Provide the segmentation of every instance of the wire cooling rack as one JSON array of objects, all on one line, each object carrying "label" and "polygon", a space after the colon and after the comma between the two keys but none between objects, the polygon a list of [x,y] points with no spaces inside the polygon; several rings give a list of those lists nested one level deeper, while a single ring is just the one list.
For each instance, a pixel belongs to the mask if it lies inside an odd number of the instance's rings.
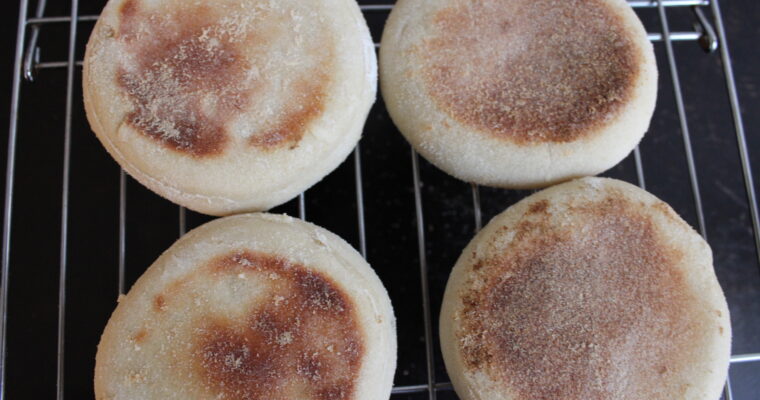
[{"label": "wire cooling rack", "polygon": [[[71,171],[72,115],[75,111],[74,83],[81,61],[77,59],[77,50],[88,35],[82,35],[77,25],[97,20],[97,15],[79,15],[79,0],[70,0],[70,16],[45,16],[46,0],[39,0],[33,17],[28,14],[29,0],[21,0],[20,4],[12,88],[3,227],[0,295],[0,400],[5,399],[8,374],[13,365],[7,362],[7,327],[15,321],[8,318],[8,294],[15,265],[11,264],[12,238],[14,199],[14,187],[17,147],[17,135],[21,119],[22,81],[45,81],[45,69],[66,69],[65,108],[62,112],[64,130],[60,214],[57,338],[55,391],[57,399],[64,399],[66,388],[65,374],[67,303],[67,288]],[[740,162],[750,216],[756,255],[760,256],[760,228],[757,202],[745,134],[719,0],[681,0],[641,1],[627,0],[636,9],[651,9],[658,14],[659,28],[648,34],[650,40],[664,44],[666,63],[659,59],[662,76],[669,73],[683,145],[698,229],[706,237],[705,217],[696,164],[693,152],[673,41],[692,41],[709,53],[719,51],[729,98]],[[412,187],[408,201],[414,204],[418,265],[420,282],[419,291],[424,329],[422,339],[424,347],[424,381],[414,384],[396,385],[393,390],[393,398],[427,398],[431,400],[441,397],[453,398],[451,383],[438,380],[434,342],[433,310],[431,305],[430,284],[427,256],[431,243],[427,241],[420,161],[416,152],[410,151]],[[125,293],[127,210],[127,177],[122,170],[119,176],[118,245],[114,268],[118,268],[118,292]],[[356,244],[363,255],[367,256],[367,231],[365,227],[365,203],[361,152],[358,145],[351,160],[355,187],[356,231]],[[39,40],[47,26],[68,25],[67,58],[62,61],[40,61]],[[693,15],[694,29],[689,31],[671,31],[667,13],[672,8],[691,8]],[[470,211],[474,217],[473,223],[476,230],[482,226],[481,189],[472,184]],[[384,19],[392,8],[392,4],[361,5],[367,17]],[[637,147],[634,153],[636,179],[642,188],[647,187],[641,153]],[[731,359],[732,364],[760,362],[760,354],[734,354]],[[181,235],[187,230],[187,211],[179,206],[177,232]],[[294,204],[301,219],[307,217],[306,194],[301,194]],[[725,384],[724,399],[733,400],[730,378]],[[405,335],[405,326],[399,325],[399,335]],[[99,332],[103,326],[97,325],[91,328]]]}]

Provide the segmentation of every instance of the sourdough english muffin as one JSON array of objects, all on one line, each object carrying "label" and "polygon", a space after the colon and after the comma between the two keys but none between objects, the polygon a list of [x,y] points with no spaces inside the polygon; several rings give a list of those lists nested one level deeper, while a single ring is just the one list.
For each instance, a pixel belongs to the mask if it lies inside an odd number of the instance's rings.
[{"label": "sourdough english muffin", "polygon": [[666,204],[635,186],[611,179],[585,178],[556,186],[528,197],[494,218],[468,245],[453,270],[446,289],[440,319],[441,342],[445,363],[458,395],[464,400],[498,400],[548,399],[580,400],[647,399],[718,400],[727,373],[730,354],[731,329],[726,302],[713,270],[711,250],[705,241]]},{"label": "sourdough english muffin", "polygon": [[326,230],[290,217],[265,214],[251,214],[220,219],[197,228],[178,241],[153,264],[120,301],[105,330],[98,348],[95,373],[95,393],[98,400],[170,399],[289,400],[387,400],[390,394],[396,359],[395,321],[389,299],[381,282],[361,256],[344,241]]},{"label": "sourdough english muffin", "polygon": [[321,179],[344,160],[358,141],[369,109],[375,100],[377,73],[374,46],[359,8],[354,0],[109,0],[88,42],[84,65],[84,99],[89,123],[107,150],[130,175],[160,195],[196,211],[214,215],[263,210],[285,202]]},{"label": "sourdough english muffin", "polygon": [[657,89],[657,70],[652,46],[640,21],[625,0],[399,0],[388,19],[380,51],[381,90],[392,119],[413,147],[429,161],[450,174],[464,180],[490,186],[519,188],[543,186],[576,177],[597,174],[615,165],[631,152],[647,129],[654,109]]}]

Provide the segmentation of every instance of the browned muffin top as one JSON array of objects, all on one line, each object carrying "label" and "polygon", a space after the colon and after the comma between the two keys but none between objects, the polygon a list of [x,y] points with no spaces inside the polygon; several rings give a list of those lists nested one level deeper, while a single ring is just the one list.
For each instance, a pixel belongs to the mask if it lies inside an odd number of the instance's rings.
[{"label": "browned muffin top", "polygon": [[423,72],[427,90],[439,107],[460,123],[496,137],[518,144],[531,144],[549,142],[571,142],[594,134],[595,130],[615,116],[631,97],[635,82],[640,73],[641,53],[621,15],[604,0],[468,0],[458,2],[437,12],[433,17],[434,25],[429,39],[412,50],[424,61]]},{"label": "browned muffin top", "polygon": [[[684,255],[680,249],[667,244],[646,206],[626,199],[612,191],[605,198],[564,209],[554,209],[548,199],[533,203],[525,214],[508,227],[502,227],[492,238],[499,251],[477,255],[460,295],[462,299],[461,320],[456,334],[464,365],[470,372],[481,371],[520,399],[565,399],[658,398],[659,387],[651,382],[678,381],[677,376],[692,360],[691,350],[702,342],[705,333],[697,324],[706,320],[705,313],[721,312],[704,308],[680,268]],[[664,204],[662,212],[676,218]]]},{"label": "browned muffin top", "polygon": [[[139,0],[126,0],[120,8],[118,32],[113,32],[114,39],[119,40],[131,61],[120,66],[116,82],[128,96],[133,106],[126,122],[143,134],[169,149],[196,157],[213,157],[223,154],[235,136],[245,136],[248,145],[267,150],[297,147],[310,123],[322,114],[327,90],[330,84],[329,72],[333,67],[330,33],[326,30],[316,37],[298,37],[297,21],[290,21],[285,9],[262,9],[254,13],[247,9],[251,4],[240,4],[240,9],[225,9],[200,2],[171,8],[171,2],[149,7]],[[255,109],[272,117],[256,123],[260,126],[252,132],[231,132],[231,121]],[[277,75],[279,69],[288,69],[286,80]],[[302,50],[300,54],[287,54],[288,47]],[[283,96],[278,105],[266,96]],[[279,68],[275,62],[284,64]]]},{"label": "browned muffin top", "polygon": [[[207,391],[221,399],[268,400],[284,400],[294,398],[329,400],[353,399],[365,350],[364,339],[356,313],[356,307],[348,295],[331,279],[304,266],[271,254],[240,250],[213,259],[206,265],[170,285],[162,292],[153,297],[152,306],[155,318],[171,320],[184,312],[194,296],[193,288],[201,282],[206,286],[229,279],[254,280],[259,292],[244,295],[253,298],[252,302],[238,304],[244,312],[227,315],[205,313],[177,335],[178,339],[170,343],[165,355],[192,373]],[[153,334],[160,336],[166,333],[141,329],[132,338],[137,345],[150,340]]]}]

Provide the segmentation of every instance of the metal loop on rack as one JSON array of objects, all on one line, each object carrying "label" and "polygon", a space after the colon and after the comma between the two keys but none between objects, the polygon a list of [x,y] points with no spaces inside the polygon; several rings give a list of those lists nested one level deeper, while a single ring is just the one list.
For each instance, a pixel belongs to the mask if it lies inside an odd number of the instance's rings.
[{"label": "metal loop on rack", "polygon": [[[34,74],[36,67],[40,60],[40,50],[37,44],[39,36],[40,26],[35,24],[32,28],[29,42],[26,48],[23,64],[23,75],[26,80],[30,82],[34,80]],[[47,0],[39,0],[35,12],[35,17],[39,18],[43,16],[46,6]],[[27,18],[27,25],[29,20]]]},{"label": "metal loop on rack", "polygon": [[700,46],[706,53],[711,53],[717,50],[719,45],[718,39],[714,29],[713,29],[712,25],[706,17],[701,7],[694,6],[692,9],[697,19],[693,25],[694,29],[701,34],[700,38],[698,40]]},{"label": "metal loop on rack", "polygon": [[[36,65],[38,65],[40,61],[40,48],[36,46],[34,47],[31,46],[32,42],[30,42],[30,45],[26,52],[24,60],[23,73],[25,79],[30,82],[34,81],[34,73],[36,69]],[[38,28],[36,26],[35,30],[32,35],[33,38],[36,38],[38,33]]]}]

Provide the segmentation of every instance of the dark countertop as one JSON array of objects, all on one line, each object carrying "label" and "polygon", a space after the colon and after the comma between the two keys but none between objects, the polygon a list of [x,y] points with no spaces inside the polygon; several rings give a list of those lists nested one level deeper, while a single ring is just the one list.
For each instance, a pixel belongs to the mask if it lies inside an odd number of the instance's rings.
[{"label": "dark countertop", "polygon": [[[51,398],[55,395],[61,183],[66,69],[39,70],[35,83],[22,83],[13,222],[9,303],[7,392],[10,399]],[[715,267],[731,308],[734,336],[733,354],[760,352],[760,273],[719,53],[706,54],[693,42],[674,43],[704,206],[707,235],[714,252]],[[95,345],[116,301],[117,289],[119,170],[91,133],[84,116],[78,68],[74,96],[66,317],[66,394],[69,399],[91,398]],[[410,150],[389,119],[382,102],[378,101],[367,123],[361,148],[369,261],[384,281],[395,305],[399,331],[398,385],[425,384],[425,351]],[[474,231],[470,186],[454,179],[421,160],[422,192],[434,328],[447,274]],[[661,76],[657,111],[641,147],[647,189],[670,204],[695,228],[697,221],[664,45],[655,44]],[[760,2],[752,0],[721,1],[755,174],[755,185],[760,187],[760,58],[757,44],[760,39]],[[178,209],[128,178],[126,278],[128,286],[177,238]],[[307,194],[307,219],[336,233],[358,248],[353,156]],[[760,399],[760,363],[734,365],[730,371],[736,399]],[[40,42],[42,61],[65,61],[68,24],[58,24],[44,27]],[[484,222],[530,192],[482,188]],[[2,45],[7,58],[2,68],[8,80],[0,81],[0,93],[9,93],[17,11],[7,10]],[[668,9],[671,31],[691,30],[692,15],[689,9]],[[632,156],[605,175],[635,182],[636,174]],[[638,12],[650,32],[660,32],[655,9]],[[45,16],[68,15],[68,1],[51,1]],[[368,13],[368,22],[378,39],[386,13]],[[83,22],[79,31],[78,52],[80,60],[93,22]],[[104,0],[82,1],[80,14],[97,14]],[[437,342],[434,347],[437,381],[447,381]],[[188,227],[197,226],[209,217],[188,213]],[[293,202],[274,210],[297,216],[297,205]],[[9,110],[9,95],[0,95],[0,109]],[[395,395],[394,399],[423,399],[425,395]],[[453,391],[441,391],[440,399],[454,399]],[[8,127],[8,112],[1,112],[0,123]],[[363,4],[389,3],[385,1],[359,1]],[[0,151],[0,162],[5,163],[5,153]]]}]

